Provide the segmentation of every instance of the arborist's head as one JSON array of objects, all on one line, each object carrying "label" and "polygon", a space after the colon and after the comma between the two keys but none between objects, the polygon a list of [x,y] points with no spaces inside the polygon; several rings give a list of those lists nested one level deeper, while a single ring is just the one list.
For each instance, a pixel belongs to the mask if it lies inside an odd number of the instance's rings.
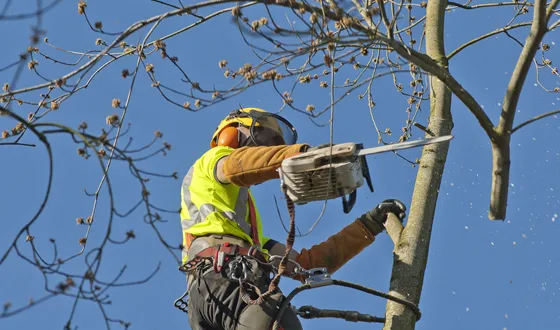
[{"label": "arborist's head", "polygon": [[214,133],[210,144],[212,148],[218,146],[228,146],[232,148],[237,148],[245,146],[264,146],[287,145],[295,144],[297,140],[297,133],[294,127],[285,119],[278,115],[270,113],[258,108],[243,108],[232,111],[219,125]]}]

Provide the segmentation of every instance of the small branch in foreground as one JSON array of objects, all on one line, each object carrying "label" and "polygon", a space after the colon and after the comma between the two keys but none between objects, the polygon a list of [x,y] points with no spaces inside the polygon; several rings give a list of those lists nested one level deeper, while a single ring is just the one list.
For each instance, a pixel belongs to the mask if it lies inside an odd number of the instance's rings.
[{"label": "small branch in foreground", "polygon": [[553,115],[560,114],[560,108],[559,110],[555,110],[550,112],[539,115],[526,121],[512,129],[511,134],[515,133],[518,130],[527,125],[536,121]]},{"label": "small branch in foreground", "polygon": [[507,33],[508,30],[510,30],[526,26],[529,26],[533,23],[529,22],[524,22],[505,27],[499,28],[495,30],[480,36],[476,38],[471,40],[455,49],[447,56],[448,60],[449,60],[456,55],[461,51],[470,46],[478,42],[497,34],[502,33]]},{"label": "small branch in foreground", "polygon": [[36,145],[34,144],[30,144],[15,142],[0,142],[0,146],[5,145],[21,146],[36,147]]}]

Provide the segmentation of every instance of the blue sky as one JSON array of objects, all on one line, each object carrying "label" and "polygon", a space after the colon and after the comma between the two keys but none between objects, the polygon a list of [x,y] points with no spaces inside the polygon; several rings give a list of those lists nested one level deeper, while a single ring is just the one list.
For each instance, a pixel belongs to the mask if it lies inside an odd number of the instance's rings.
[{"label": "blue sky", "polygon": [[[494,223],[487,219],[491,172],[491,153],[489,141],[472,115],[457,99],[453,100],[454,131],[438,202],[420,307],[424,314],[416,329],[557,329],[560,322],[560,260],[558,256],[560,220],[560,148],[554,138],[560,133],[560,121],[554,116],[521,129],[512,138],[512,166],[507,221]],[[172,148],[168,154],[142,162],[142,169],[164,173],[178,172],[179,180],[153,178],[149,183],[152,200],[158,207],[178,209],[180,201],[180,180],[193,162],[207,149],[212,132],[222,117],[239,104],[277,111],[282,103],[271,87],[260,86],[199,113],[188,112],[163,101],[144,72],[140,72],[126,121],[132,123],[133,145],[140,146],[151,141],[155,130],[161,130]],[[136,281],[150,274],[161,261],[161,270],[147,284],[112,289],[108,315],[132,322],[132,329],[188,329],[187,317],[172,306],[173,300],[181,294],[186,286],[172,256],[161,246],[153,230],[144,223],[141,209],[122,219],[114,219],[113,236],[120,239],[132,228],[138,237],[123,245],[108,246],[101,275],[108,281],[126,264],[123,281]],[[55,157],[53,192],[47,208],[32,230],[36,243],[50,259],[49,237],[55,238],[64,257],[76,252],[85,227],[75,225],[75,218],[89,214],[94,200],[83,193],[94,191],[102,175],[98,165],[77,155],[76,146],[67,137],[55,136],[51,140]],[[0,159],[0,223],[0,250],[3,254],[15,235],[37,209],[46,187],[47,160],[44,148],[3,147]],[[234,68],[255,59],[226,15],[168,41],[168,50],[202,86],[229,86],[217,62],[226,58]],[[450,64],[451,72],[474,96],[496,123],[505,89],[521,47],[502,35],[488,39],[455,57]],[[343,214],[340,200],[328,201],[326,214],[311,235],[295,239],[297,250],[319,243],[386,198],[398,198],[410,205],[416,169],[391,153],[368,157],[375,193],[360,188],[356,205],[350,214]],[[133,69],[136,58],[131,57],[107,67],[90,85],[46,118],[74,127],[85,120],[94,133],[105,126],[105,117],[115,112],[110,103],[113,98],[125,99],[130,80],[120,78],[121,69]],[[387,292],[392,268],[392,242],[382,233],[374,243],[333,276]],[[88,29],[82,17],[77,15],[75,2],[65,2],[43,20],[50,43],[71,50],[95,49],[96,34]],[[482,11],[460,12],[453,10],[447,15],[446,48],[448,52],[476,36],[506,24],[514,9],[490,9]],[[13,254],[0,269],[0,302],[12,302],[14,309],[43,294],[43,276]],[[375,147],[378,140],[365,102],[352,95],[335,108],[334,142],[339,143],[352,141]],[[305,292],[295,297],[293,304],[361,311],[382,317],[386,301],[342,288],[328,287]],[[107,31],[117,31],[140,19],[164,12],[167,8],[149,1],[90,2],[88,12],[92,21],[102,19]],[[72,299],[57,297],[24,313],[0,320],[1,329],[63,328],[72,307]],[[395,140],[405,118],[406,99],[398,96],[389,77],[374,81],[375,115],[381,127],[391,128]],[[558,108],[559,97],[536,86],[534,71],[529,76],[519,104],[516,123]],[[274,196],[280,197],[279,182],[273,181],[253,188],[267,234],[282,242],[286,238],[274,207]],[[110,173],[118,210],[125,211],[141,197],[138,182],[132,179],[126,165],[115,163]],[[27,47],[31,21],[0,23],[5,34],[0,66],[12,62]],[[282,114],[297,127],[301,141],[314,145],[329,141],[329,127],[317,127],[303,114],[288,110]],[[81,329],[102,329],[104,325],[97,305],[80,301],[74,323]],[[352,324],[337,320],[301,320],[305,329],[381,329],[380,325]],[[292,98],[301,105],[312,103],[320,107],[328,102],[328,89],[298,89]],[[108,219],[107,193],[104,189],[90,239],[94,242],[103,239]],[[181,236],[178,216],[170,213],[158,227],[167,241],[179,245]],[[308,228],[320,213],[322,202],[296,208],[296,220],[302,230]],[[175,71],[157,56],[150,57],[160,80],[174,86],[182,86]],[[154,39],[182,27],[187,17],[165,21],[154,33]],[[69,70],[39,58],[39,71],[52,77]],[[26,70],[18,86],[32,85],[39,80]],[[67,265],[69,271],[84,271],[83,257]],[[280,284],[286,294],[298,284],[285,278]],[[408,150],[401,154],[412,160],[419,157],[421,150]],[[548,38],[552,48],[548,55],[555,63],[554,31]],[[30,6],[27,1],[13,5],[14,12],[21,12]],[[426,101],[418,121],[425,124],[429,105]],[[68,60],[72,59],[42,45],[41,50]],[[0,82],[9,81],[14,71],[0,72]],[[558,85],[548,72],[542,78],[553,88]],[[0,129],[13,125],[2,117]],[[24,253],[30,252],[24,242],[18,243]],[[511,33],[523,39],[525,30]],[[286,209],[280,204],[284,219],[288,220]],[[23,142],[36,143],[30,134]],[[20,114],[26,116],[30,108],[22,108]]]}]

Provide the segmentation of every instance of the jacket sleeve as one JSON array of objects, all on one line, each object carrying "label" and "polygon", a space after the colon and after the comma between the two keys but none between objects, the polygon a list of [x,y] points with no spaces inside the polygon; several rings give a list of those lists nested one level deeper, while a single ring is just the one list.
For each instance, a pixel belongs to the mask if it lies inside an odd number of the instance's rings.
[{"label": "jacket sleeve", "polygon": [[279,177],[277,170],[281,165],[282,161],[287,158],[303,151],[309,145],[301,144],[294,145],[268,146],[253,147],[253,146],[239,148],[234,150],[227,158],[222,169],[227,179],[233,184],[239,186],[246,187],[264,182]]},{"label": "jacket sleeve", "polygon": [[[330,237],[325,241],[319,244],[313,246],[309,249],[302,249],[296,259],[296,262],[301,265],[304,269],[309,269],[322,267],[326,267],[330,275],[339,269],[346,263],[362,251],[366,247],[375,241],[375,237],[364,225],[359,219],[344,228],[338,233]],[[293,278],[301,281],[305,280],[299,275]]]}]

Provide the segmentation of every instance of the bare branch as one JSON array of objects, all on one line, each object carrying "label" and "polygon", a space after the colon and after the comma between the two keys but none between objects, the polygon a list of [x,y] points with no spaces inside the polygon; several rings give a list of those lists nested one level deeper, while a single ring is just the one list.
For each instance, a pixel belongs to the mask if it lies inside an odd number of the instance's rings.
[{"label": "bare branch", "polygon": [[[473,6],[461,4],[454,2],[448,2],[448,6],[452,6],[463,9],[470,10],[484,8],[498,7],[507,6],[518,6],[521,4],[517,1],[514,1],[510,2],[502,2],[490,3],[474,5]],[[524,5],[528,6],[532,6],[532,4],[530,3],[524,3]]]},{"label": "bare branch", "polygon": [[472,95],[465,89],[459,83],[450,73],[441,69],[435,64],[433,59],[406,46],[394,41],[386,41],[391,46],[403,57],[417,65],[427,72],[433,75],[445,83],[450,90],[462,101],[476,118],[483,129],[491,140],[495,138],[496,134],[494,130],[494,126],[490,119]]},{"label": "bare branch", "polygon": [[[492,140],[493,168],[492,173],[492,186],[490,204],[489,219],[494,220],[504,220],[506,215],[510,168],[510,136],[512,132],[512,127],[519,98],[531,64],[543,38],[547,31],[547,15],[546,0],[535,0],[534,13],[531,29],[511,77],[504,99],[499,122],[496,129],[497,137]],[[554,0],[551,5],[558,5],[558,0]]]},{"label": "bare branch", "polygon": [[560,114],[560,109],[558,110],[556,110],[539,115],[532,118],[520,124],[514,128],[512,129],[511,134],[515,133],[518,130],[522,128],[527,125],[544,118],[558,114]]},{"label": "bare branch", "polygon": [[[219,0],[215,1],[211,1],[203,2],[152,17],[148,19],[139,21],[133,24],[124,31],[107,47],[89,61],[74,71],[64,75],[58,79],[62,80],[66,80],[84,71],[88,72],[95,63],[96,63],[112,49],[119,44],[130,35],[144,27],[166,18],[180,15],[196,9],[216,5],[222,3],[234,2],[234,0]],[[0,94],[0,98],[3,97],[11,96],[31,91],[48,87],[56,83],[53,81],[17,90],[10,91],[9,93]]]},{"label": "bare branch", "polygon": [[52,153],[51,146],[44,135],[32,126],[28,126],[25,122],[25,120],[16,114],[0,106],[0,115],[7,115],[23,123],[35,134],[44,145],[47,151],[49,159],[48,173],[48,177],[47,186],[45,191],[45,195],[38,209],[32,218],[28,221],[26,225],[20,229],[14,240],[4,254],[0,260],[0,265],[2,265],[9,255],[12,249],[14,249],[16,244],[19,239],[28,229],[39,217],[42,213],[46,206],[50,196],[52,184],[53,172],[53,157]]},{"label": "bare branch", "polygon": [[456,55],[461,51],[468,47],[477,43],[485,39],[494,35],[506,32],[506,31],[526,26],[530,26],[533,22],[522,22],[524,23],[520,23],[500,28],[471,40],[468,42],[460,46],[448,54],[450,55],[447,56],[448,60],[449,60]]},{"label": "bare branch", "polygon": [[[56,7],[63,0],[53,0],[51,3],[44,7],[40,8],[34,12],[21,14],[7,15],[4,14],[4,11],[6,11],[6,6],[0,16],[0,21],[3,20],[7,21],[14,20],[20,20],[32,18],[36,18],[37,17],[45,14]],[[11,0],[10,0],[8,1],[7,1],[6,5],[8,7]]]},{"label": "bare branch", "polygon": [[[0,68],[0,72],[15,71],[12,82],[16,82],[27,66],[33,78],[46,81],[38,85],[17,87],[7,82],[0,97],[3,107],[0,111],[16,122],[1,133],[0,146],[35,146],[35,138],[47,144],[47,136],[64,135],[78,146],[78,155],[86,159],[94,156],[101,173],[98,186],[84,191],[93,207],[75,221],[86,233],[80,240],[81,248],[68,252],[51,240],[46,245],[36,230],[36,222],[49,196],[48,191],[37,215],[26,223],[0,260],[0,267],[9,254],[19,257],[21,262],[31,266],[42,276],[47,297],[63,296],[74,300],[66,328],[75,327],[78,307],[86,303],[98,308],[107,328],[119,323],[126,328],[131,324],[111,317],[109,308],[111,288],[144,283],[155,275],[155,271],[144,280],[121,283],[126,264],[109,281],[97,278],[109,268],[105,247],[125,244],[144,234],[135,227],[123,229],[113,224],[120,217],[134,216],[144,228],[153,229],[154,238],[180,263],[177,253],[183,246],[166,240],[162,226],[179,212],[173,205],[156,205],[151,197],[149,181],[158,178],[177,178],[177,171],[172,174],[159,173],[144,167],[154,165],[143,161],[168,152],[172,145],[160,140],[162,133],[158,131],[137,146],[134,132],[122,126],[131,113],[132,91],[141,80],[136,74],[146,71],[146,80],[164,100],[189,111],[196,112],[234,97],[255,87],[267,87],[278,94],[279,112],[290,109],[305,115],[316,126],[328,126],[332,143],[335,107],[352,95],[366,103],[380,144],[387,144],[392,139],[406,140],[418,134],[434,136],[451,133],[452,123],[450,108],[451,93],[457,96],[475,117],[494,146],[498,146],[495,167],[509,162],[509,150],[502,147],[513,132],[537,120],[560,113],[558,110],[537,116],[508,131],[499,132],[477,101],[448,71],[449,60],[466,48],[499,33],[510,35],[509,31],[534,24],[530,22],[512,24],[531,8],[540,13],[545,3],[509,2],[471,5],[435,0],[419,3],[394,0],[312,1],[274,0],[241,1],[223,0],[203,2],[186,7],[179,1],[151,0],[174,10],[132,24],[109,43],[99,38],[95,42],[99,49],[66,49],[44,41],[49,50],[32,47]],[[426,147],[420,160],[410,160],[396,154],[418,170],[409,221],[405,230],[400,226],[386,228],[395,244],[395,267],[390,289],[413,300],[419,300],[436,201],[448,145]],[[254,56],[244,65],[229,63],[225,57],[218,64],[228,85],[222,89],[219,83],[203,86],[188,68],[165,43],[219,16],[232,13],[243,43]],[[99,134],[91,134],[84,122],[76,130],[58,122],[43,122],[47,116],[65,108],[61,106],[99,80],[118,60],[120,77],[129,81],[126,103],[117,99],[106,103],[119,111],[106,118],[106,124]],[[448,10],[458,8],[468,10],[514,5],[516,12],[506,26],[478,37],[460,46],[447,56],[443,44],[443,20]],[[393,101],[404,120],[397,134],[384,127],[375,111],[376,88],[382,77],[403,97]],[[111,182],[115,167],[125,165],[137,186],[131,201],[122,213]],[[154,40],[149,38],[160,23],[176,15],[188,20],[182,27]],[[307,94],[314,87],[331,94],[320,104],[308,104]],[[79,1],[79,11],[95,33],[108,34],[85,14],[86,1]],[[557,71],[543,54],[542,63],[531,57],[537,69]],[[46,9],[39,0],[36,11],[25,15],[37,18],[37,28]],[[554,9],[560,0],[550,0],[545,21],[559,14]],[[0,14],[0,21],[17,15],[7,15],[14,0],[7,0]],[[108,201],[108,219],[100,218],[103,197]],[[30,110],[26,119],[11,109],[17,105]],[[311,233],[325,212],[326,201],[318,218],[304,235]],[[104,237],[90,236],[94,222],[96,231],[105,230]],[[427,125],[425,115],[427,99],[430,105],[430,115]],[[265,15],[261,18],[250,17],[259,9]],[[394,314],[401,306],[396,302],[389,310]],[[30,309],[25,307],[10,311],[9,315]],[[163,63],[160,68],[156,59],[159,54]],[[33,36],[35,40],[41,32],[36,28]],[[559,21],[549,26],[547,31],[558,26]],[[524,86],[522,82],[512,88],[517,90]],[[50,6],[61,0],[48,0]],[[76,261],[83,261],[84,265],[76,267]],[[79,269],[77,274],[67,269]],[[203,8],[212,10],[202,14]],[[426,4],[429,8],[423,17]]]}]

